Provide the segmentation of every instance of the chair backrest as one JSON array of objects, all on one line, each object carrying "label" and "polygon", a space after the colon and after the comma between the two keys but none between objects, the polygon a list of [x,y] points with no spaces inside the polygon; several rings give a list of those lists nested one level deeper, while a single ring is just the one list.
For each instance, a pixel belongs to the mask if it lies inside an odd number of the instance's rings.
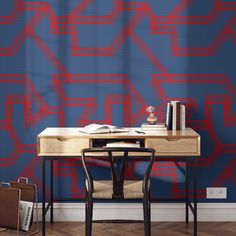
[{"label": "chair backrest", "polygon": [[[149,161],[143,180],[143,192],[148,191],[148,183],[151,171],[153,164],[155,154],[155,150],[150,148],[146,148],[112,147],[104,147],[102,148],[87,148],[82,150],[82,161],[83,165],[86,175],[88,186],[88,194],[92,194],[94,188],[93,179],[88,167],[86,160],[87,157],[90,157],[98,159],[105,158],[109,160],[110,164],[111,174],[113,185],[113,195],[112,193],[113,198],[123,198],[125,169],[128,161],[128,159],[137,158],[143,159],[142,157]],[[115,167],[117,159],[121,159],[121,165],[120,170],[118,175]],[[137,156],[134,154],[138,154]]]}]

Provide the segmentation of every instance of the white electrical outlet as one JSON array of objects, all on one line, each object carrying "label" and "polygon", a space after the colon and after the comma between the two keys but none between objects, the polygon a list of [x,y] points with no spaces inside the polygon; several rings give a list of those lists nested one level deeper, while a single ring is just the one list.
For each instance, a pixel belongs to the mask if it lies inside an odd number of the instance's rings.
[{"label": "white electrical outlet", "polygon": [[206,198],[209,199],[227,199],[227,188],[225,187],[208,187],[206,190]]}]

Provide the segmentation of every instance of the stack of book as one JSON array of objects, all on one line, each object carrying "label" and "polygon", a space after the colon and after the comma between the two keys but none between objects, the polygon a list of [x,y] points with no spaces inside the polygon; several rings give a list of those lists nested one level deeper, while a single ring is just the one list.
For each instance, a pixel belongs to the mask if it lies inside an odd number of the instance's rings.
[{"label": "stack of book", "polygon": [[168,130],[184,130],[186,126],[186,110],[185,105],[182,104],[178,101],[172,101],[167,104],[166,119],[166,126]]},{"label": "stack of book", "polygon": [[134,143],[126,142],[119,141],[121,142],[117,142],[107,143],[105,147],[132,147],[136,148],[140,147],[140,143],[138,142]]},{"label": "stack of book", "polygon": [[143,123],[141,126],[141,129],[144,131],[163,131],[167,130],[167,128],[165,124],[164,123],[162,124],[163,123],[152,125],[151,125],[147,123]]}]

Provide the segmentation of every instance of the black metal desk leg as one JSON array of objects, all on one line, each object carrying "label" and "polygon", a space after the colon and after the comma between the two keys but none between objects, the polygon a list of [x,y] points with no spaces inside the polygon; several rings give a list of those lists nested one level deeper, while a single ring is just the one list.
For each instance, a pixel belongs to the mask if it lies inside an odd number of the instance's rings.
[{"label": "black metal desk leg", "polygon": [[197,159],[198,157],[193,158],[195,159],[194,164],[194,236],[197,236],[197,173],[198,163]]},{"label": "black metal desk leg", "polygon": [[45,236],[46,234],[45,219],[45,160],[46,162],[45,157],[42,157],[42,236]]},{"label": "black metal desk leg", "polygon": [[50,202],[51,206],[50,210],[51,208],[50,215],[50,223],[53,223],[54,222],[53,217],[53,208],[54,194],[53,189],[54,191],[53,180],[53,160],[51,160],[51,165],[50,176],[51,174],[50,178],[50,182],[51,180],[50,185]]},{"label": "black metal desk leg", "polygon": [[185,179],[185,184],[186,198],[185,215],[185,220],[187,225],[189,222],[189,171],[188,160],[187,158],[185,163],[186,163]]}]

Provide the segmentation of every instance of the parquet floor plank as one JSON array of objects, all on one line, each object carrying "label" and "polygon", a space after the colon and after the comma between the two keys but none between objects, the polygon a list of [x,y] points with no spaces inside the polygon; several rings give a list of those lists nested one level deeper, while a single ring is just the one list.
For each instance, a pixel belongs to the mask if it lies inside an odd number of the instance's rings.
[{"label": "parquet floor plank", "polygon": [[[144,229],[143,224],[127,224],[110,224],[93,224],[93,236],[144,236]],[[152,222],[152,236],[192,236],[192,223],[186,224],[182,222]],[[198,236],[236,236],[236,222],[198,222]],[[53,224],[47,224],[47,236],[85,236],[84,229],[85,224],[82,222],[57,222]],[[12,230],[8,230],[4,232],[0,232],[0,236],[11,236],[16,235],[16,231]],[[28,234],[25,233],[20,233],[20,236],[24,236]],[[37,235],[40,236],[41,232]]]}]

